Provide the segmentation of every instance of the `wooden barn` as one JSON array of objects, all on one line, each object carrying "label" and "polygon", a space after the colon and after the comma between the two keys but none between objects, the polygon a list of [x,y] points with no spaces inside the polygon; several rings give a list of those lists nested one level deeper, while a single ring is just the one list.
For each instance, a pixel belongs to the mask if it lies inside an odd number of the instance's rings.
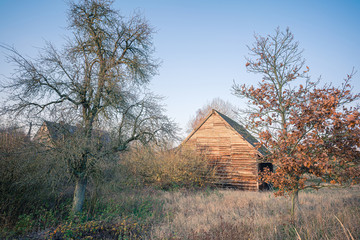
[{"label": "wooden barn", "polygon": [[44,121],[44,122],[37,132],[34,137],[34,141],[35,140],[44,144],[52,146],[55,142],[63,140],[67,136],[73,135],[77,130],[77,127],[68,124],[52,122],[48,121]]},{"label": "wooden barn", "polygon": [[233,187],[240,189],[256,191],[268,188],[266,183],[260,183],[258,179],[258,173],[264,169],[264,167],[269,167],[272,171],[272,164],[259,162],[259,157],[266,155],[269,151],[263,147],[256,149],[257,140],[242,126],[228,117],[213,109],[212,111],[190,134],[180,145],[195,149],[197,152],[205,154],[212,163],[216,164],[218,183],[224,186]]},{"label": "wooden barn", "polygon": [[[77,134],[82,134],[82,128],[78,126],[74,126],[63,122],[57,123],[56,122],[44,121],[44,122],[35,135],[33,139],[45,145],[49,146],[53,146],[56,142],[60,142],[65,140]],[[104,131],[96,129],[93,132],[93,139],[97,140],[99,143],[106,144],[110,142],[110,134]]]}]

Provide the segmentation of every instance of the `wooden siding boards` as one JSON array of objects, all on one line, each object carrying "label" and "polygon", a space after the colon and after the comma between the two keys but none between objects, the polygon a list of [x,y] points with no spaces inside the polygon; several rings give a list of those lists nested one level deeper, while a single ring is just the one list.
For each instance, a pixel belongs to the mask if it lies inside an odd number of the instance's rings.
[{"label": "wooden siding boards", "polygon": [[216,175],[219,183],[225,186],[230,186],[246,190],[259,190],[258,175],[258,164],[257,160],[259,155],[266,155],[268,152],[266,148],[256,149],[256,144],[258,141],[242,126],[231,119],[215,110],[212,111],[197,128],[194,129],[187,138],[183,141],[182,146],[188,146],[199,152],[205,153],[205,155],[217,165],[217,173]]}]

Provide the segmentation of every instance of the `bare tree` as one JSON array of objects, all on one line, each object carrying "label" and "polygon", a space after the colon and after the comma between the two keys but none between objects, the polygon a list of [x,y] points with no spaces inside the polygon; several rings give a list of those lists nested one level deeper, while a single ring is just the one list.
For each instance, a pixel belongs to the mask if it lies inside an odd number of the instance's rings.
[{"label": "bare tree", "polygon": [[190,119],[187,125],[187,130],[185,130],[189,133],[198,126],[209,113],[214,109],[233,119],[237,118],[237,113],[236,115],[237,110],[230,102],[222,100],[223,99],[218,98],[214,98],[211,102],[209,102],[202,107],[197,110],[195,116]]},{"label": "bare tree", "polygon": [[174,134],[177,130],[174,123],[168,119],[164,112],[163,106],[158,103],[163,98],[150,94],[145,94],[141,99],[137,99],[125,108],[120,110],[117,115],[117,127],[114,131],[114,136],[116,136],[115,143],[115,150],[120,151],[125,150],[131,141],[138,140],[143,144],[147,144],[153,142],[160,145],[164,142],[165,144],[175,138]]},{"label": "bare tree", "polygon": [[118,151],[124,150],[130,142],[138,140],[145,142],[153,140],[161,134],[167,136],[174,136],[176,129],[168,118],[163,114],[163,110],[157,102],[159,98],[146,92],[145,86],[157,72],[158,62],[152,55],[154,50],[152,40],[153,30],[144,18],[137,14],[128,19],[121,16],[111,6],[112,1],[102,0],[83,0],[79,3],[71,2],[68,18],[72,36],[61,51],[48,42],[36,60],[25,57],[14,49],[7,46],[1,46],[10,51],[9,60],[17,66],[15,74],[2,86],[4,90],[11,92],[11,96],[2,108],[2,112],[11,112],[33,114],[40,114],[47,111],[65,111],[77,116],[81,125],[83,142],[77,146],[77,152],[73,160],[77,162],[71,170],[76,183],[73,202],[73,212],[81,211],[85,197],[85,191],[88,179],[90,159],[94,159],[92,145],[95,126],[111,129],[117,125],[117,145],[111,149]]},{"label": "bare tree", "polygon": [[[256,104],[266,104],[270,103],[268,98],[263,98],[261,102],[257,99],[243,92],[245,85],[241,85],[234,83],[233,88],[233,94],[241,98],[245,98],[249,100],[248,109],[241,111],[243,117],[242,122],[244,122],[248,129],[257,135],[262,131],[268,130],[273,133],[285,127],[290,127],[286,124],[291,108],[291,104],[296,99],[294,87],[289,84],[298,81],[304,81],[304,85],[308,89],[314,85],[309,83],[308,68],[304,70],[305,60],[302,56],[303,50],[299,48],[299,43],[294,40],[294,36],[287,27],[285,32],[277,28],[274,35],[263,36],[255,35],[255,43],[248,47],[250,57],[246,57],[247,62],[246,67],[248,72],[262,75],[262,81],[258,83],[258,88],[264,85],[269,87],[268,91],[272,91],[278,100],[276,105],[271,109],[262,109],[259,111]],[[265,118],[270,115],[277,116],[272,120],[271,124],[258,122],[256,125],[252,125],[248,118],[250,114],[258,113],[258,119]],[[285,94],[285,91],[289,91],[289,94]],[[257,93],[260,96],[262,92]]]}]

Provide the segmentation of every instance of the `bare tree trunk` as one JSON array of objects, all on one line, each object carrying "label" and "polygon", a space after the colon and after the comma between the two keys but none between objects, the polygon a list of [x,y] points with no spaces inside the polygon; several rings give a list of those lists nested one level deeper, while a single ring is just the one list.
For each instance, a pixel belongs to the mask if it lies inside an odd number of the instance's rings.
[{"label": "bare tree trunk", "polygon": [[297,189],[293,191],[291,197],[291,217],[292,221],[295,221],[295,210],[296,206],[297,208],[299,207],[299,203],[298,196],[299,190]]},{"label": "bare tree trunk", "polygon": [[74,194],[73,199],[72,213],[77,213],[81,211],[85,200],[85,195],[87,183],[87,178],[85,177],[81,177],[76,179]]}]

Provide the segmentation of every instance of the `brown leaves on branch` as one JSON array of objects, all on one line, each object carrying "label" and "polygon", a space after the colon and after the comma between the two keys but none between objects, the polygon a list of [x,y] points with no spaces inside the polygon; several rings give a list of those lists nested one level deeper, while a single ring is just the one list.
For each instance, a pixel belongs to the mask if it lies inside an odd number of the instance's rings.
[{"label": "brown leaves on branch", "polygon": [[[282,195],[287,192],[297,189],[301,190],[309,187],[316,188],[320,187],[319,182],[315,183],[309,183],[315,178],[327,183],[334,184],[355,184],[360,182],[360,169],[359,165],[360,161],[360,118],[359,109],[346,107],[342,102],[352,102],[359,98],[359,94],[352,95],[350,91],[351,86],[346,84],[348,87],[344,89],[334,88],[314,88],[302,93],[303,88],[299,88],[293,95],[299,97],[291,105],[292,110],[288,114],[288,124],[282,129],[287,129],[286,131],[280,130],[274,133],[280,138],[274,138],[274,136],[268,132],[264,132],[260,136],[262,143],[272,150],[272,154],[267,159],[275,164],[277,168],[275,172],[265,172],[262,176],[263,180],[270,182],[276,187],[279,188],[278,195]],[[270,115],[269,117],[264,119],[265,124],[272,125],[272,119]],[[274,106],[270,104],[262,105],[258,108],[265,109]],[[256,96],[261,98],[261,94]],[[269,98],[269,94],[264,96]]]},{"label": "brown leaves on branch", "polygon": [[273,184],[278,190],[276,195],[293,194],[297,195],[298,190],[309,188],[317,189],[330,184],[355,184],[360,182],[360,120],[359,107],[352,107],[348,105],[360,99],[360,94],[353,94],[350,81],[355,72],[349,74],[340,88],[327,85],[320,87],[318,82],[312,82],[307,74],[310,69],[305,62],[292,33],[287,29],[283,32],[276,28],[275,34],[266,37],[256,36],[254,44],[249,48],[250,54],[253,58],[247,58],[246,66],[249,72],[262,74],[262,80],[256,87],[252,86],[233,84],[234,95],[247,98],[249,105],[249,126],[257,131],[261,144],[268,148],[272,153],[265,157],[266,162],[272,162],[275,166],[275,172],[265,171],[261,176],[262,180]]}]

